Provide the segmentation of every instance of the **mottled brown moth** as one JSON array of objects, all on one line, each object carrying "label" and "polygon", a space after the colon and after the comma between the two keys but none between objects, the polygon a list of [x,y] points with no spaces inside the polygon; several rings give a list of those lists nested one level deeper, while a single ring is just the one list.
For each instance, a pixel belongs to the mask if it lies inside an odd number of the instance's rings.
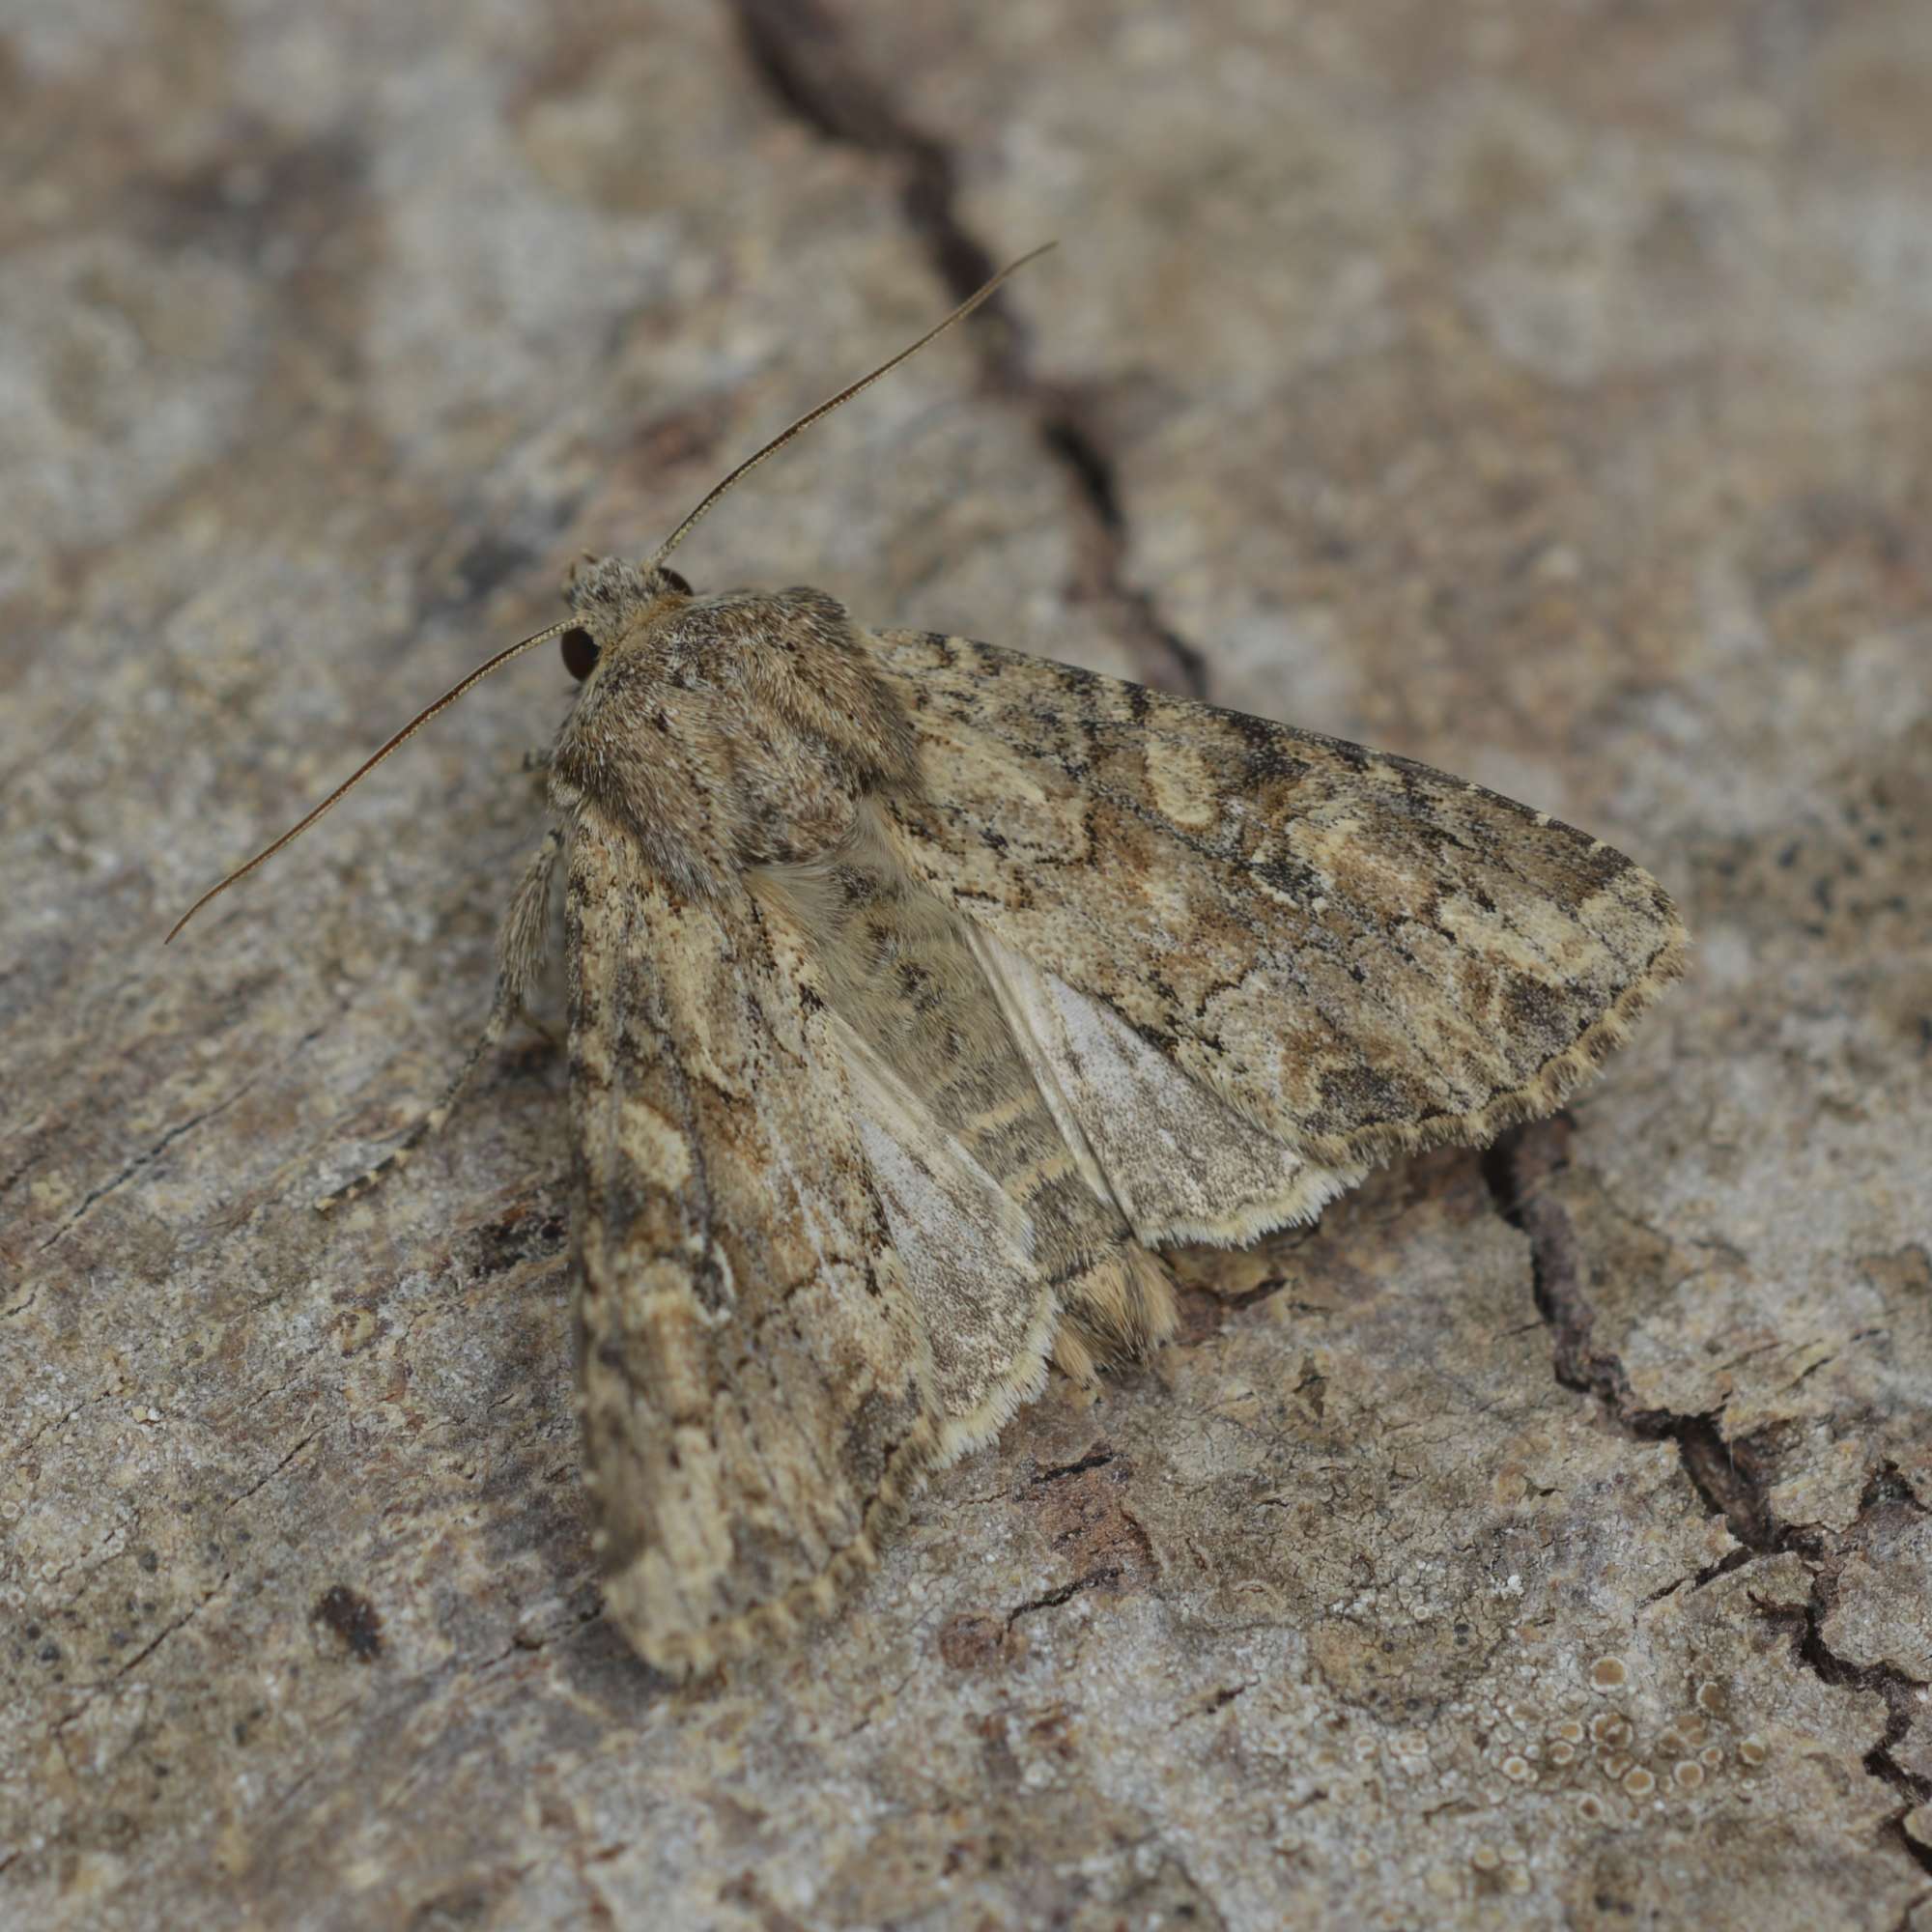
[{"label": "mottled brown moth", "polygon": [[742,474],[986,298],[1001,275],[908,349],[788,428],[718,485],[646,564],[601,559],[573,574],[566,620],[496,655],[401,731],[327,801],[222,885],[281,848],[426,721],[512,656],[555,637],[580,688],[543,764],[553,826],[508,906],[492,1013],[453,1088],[376,1174],[434,1131],[531,991],[546,952],[554,868],[563,867],[582,1407],[586,1473],[611,1613],[646,1661],[679,1676],[786,1636],[849,1591],[925,1476],[992,1435],[1057,1365],[1076,1379],[1159,1341],[1176,1318],[1164,1245],[1240,1242],[1313,1214],[1377,1162],[1428,1146],[1476,1144],[1562,1101],[1680,969],[1685,936],[1665,893],[1628,858],[1552,817],[1403,758],[955,637],[863,628],[822,590],[696,592],[666,558]]}]

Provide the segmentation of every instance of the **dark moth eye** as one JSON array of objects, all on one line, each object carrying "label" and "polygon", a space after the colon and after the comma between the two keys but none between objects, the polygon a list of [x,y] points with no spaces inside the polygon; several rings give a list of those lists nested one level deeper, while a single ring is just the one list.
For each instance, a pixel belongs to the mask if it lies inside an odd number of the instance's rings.
[{"label": "dark moth eye", "polygon": [[692,594],[692,585],[677,571],[659,565],[654,573],[669,589],[679,594],[688,596]]},{"label": "dark moth eye", "polygon": [[574,627],[560,634],[559,642],[563,664],[570,675],[581,684],[596,665],[600,649],[586,629]]}]

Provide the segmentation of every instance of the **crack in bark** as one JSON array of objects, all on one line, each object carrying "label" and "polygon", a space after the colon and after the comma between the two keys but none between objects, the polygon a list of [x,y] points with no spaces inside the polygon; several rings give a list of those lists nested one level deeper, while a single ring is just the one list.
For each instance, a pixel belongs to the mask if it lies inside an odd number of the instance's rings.
[{"label": "crack in bark", "polygon": [[1928,1687],[1890,1662],[1860,1663],[1835,1654],[1825,1639],[1824,1627],[1837,1595],[1837,1563],[1833,1551],[1814,1573],[1811,1592],[1804,1606],[1751,1601],[1763,1621],[1788,1632],[1794,1656],[1826,1686],[1877,1694],[1886,1706],[1887,1719],[1879,1740],[1860,1760],[1864,1771],[1901,1794],[1905,1802],[1887,1821],[1889,1834],[1902,1851],[1925,1871],[1932,1874],[1932,1848],[1918,1842],[1903,1829],[1906,1812],[1932,1800],[1932,1778],[1907,1770],[1895,1753],[1912,1729],[1915,1704]]},{"label": "crack in bark", "polygon": [[86,1715],[104,1691],[127,1677],[148,1660],[170,1637],[197,1618],[228,1586],[233,1573],[225,1570],[216,1582],[179,1617],[164,1626],[154,1637],[103,1678],[81,1681],[74,1688],[86,1693],[81,1702],[55,1722],[53,1729],[56,1737]]},{"label": "crack in bark", "polygon": [[1922,1511],[1924,1506],[1892,1463],[1885,1463],[1869,1478],[1853,1523],[1844,1533],[1779,1521],[1769,1501],[1769,1478],[1748,1438],[1727,1440],[1719,1425],[1719,1412],[1688,1413],[1634,1407],[1628,1375],[1618,1355],[1596,1343],[1585,1259],[1569,1210],[1548,1194],[1548,1183],[1569,1164],[1570,1122],[1560,1115],[1509,1131],[1482,1155],[1483,1173],[1498,1213],[1529,1238],[1535,1303],[1552,1337],[1552,1366],[1559,1383],[1594,1397],[1608,1420],[1635,1440],[1674,1442],[1686,1476],[1709,1515],[1722,1519],[1739,1548],[1696,1576],[1693,1588],[1766,1555],[1794,1552],[1807,1565],[1813,1582],[1804,1607],[1750,1600],[1761,1618],[1791,1631],[1794,1656],[1825,1685],[1879,1694],[1888,1712],[1884,1733],[1861,1761],[1865,1772],[1901,1793],[1907,1802],[1889,1823],[1899,1846],[1920,1866],[1932,1872],[1932,1850],[1916,1842],[1902,1828],[1905,1810],[1932,1799],[1932,1779],[1906,1770],[1894,1753],[1911,1730],[1918,1697],[1928,1688],[1890,1662],[1857,1663],[1831,1651],[1823,1628],[1836,1603],[1840,1569],[1853,1534],[1876,1509],[1894,1507]]},{"label": "crack in bark", "polygon": [[[824,139],[890,159],[902,174],[901,202],[908,223],[924,243],[934,270],[958,300],[986,281],[1000,264],[959,215],[958,166],[948,145],[904,118],[886,85],[866,71],[838,24],[816,0],[730,0],[750,63],[781,106]],[[1121,500],[1117,469],[1092,398],[1074,384],[1050,382],[1030,367],[1023,330],[1001,295],[988,301],[973,336],[987,384],[1031,415],[1038,440],[1066,477],[1076,521],[1076,595],[1107,611],[1149,683],[1201,699],[1208,693],[1208,668],[1203,653],[1161,618],[1151,593],[1126,581],[1127,521]]]},{"label": "crack in bark", "polygon": [[280,1474],[321,1435],[321,1430],[317,1429],[304,1435],[278,1461],[245,1489],[231,1498],[223,1505],[224,1513],[231,1512],[242,1503],[250,1499],[271,1481]]},{"label": "crack in bark", "polygon": [[1181,1723],[1216,1715],[1255,1688],[1256,1680],[1249,1680],[1241,1683],[1221,1686],[1203,1699],[1198,1700],[1193,1708],[1180,1714],[1170,1728],[1177,1728]]},{"label": "crack in bark", "polygon": [[1709,1514],[1721,1519],[1741,1548],[1697,1577],[1700,1584],[1747,1560],[1789,1548],[1789,1531],[1776,1521],[1767,1499],[1765,1475],[1750,1438],[1727,1439],[1718,1423],[1720,1410],[1689,1413],[1635,1406],[1627,1372],[1617,1353],[1596,1343],[1595,1313],[1587,1293],[1587,1264],[1570,1213],[1547,1192],[1549,1181],[1569,1165],[1570,1122],[1560,1116],[1511,1130],[1483,1153],[1481,1169],[1498,1213],[1530,1241],[1533,1292],[1539,1315],[1551,1336],[1553,1373],[1561,1385],[1594,1398],[1610,1421],[1636,1440],[1673,1442],[1686,1476]]},{"label": "crack in bark", "polygon": [[59,1243],[84,1220],[98,1203],[118,1190],[145,1169],[149,1168],[167,1149],[189,1132],[225,1114],[271,1073],[283,1070],[327,1029],[320,1025],[303,1034],[287,1054],[250,1076],[224,1097],[164,1131],[145,1151],[134,1156],[114,1178],[91,1190],[71,1214],[36,1247],[35,1253],[41,1256]]},{"label": "crack in bark", "polygon": [[1006,1625],[1009,1632],[1020,1618],[1041,1610],[1060,1606],[1081,1594],[1119,1580],[1122,1573],[1119,1565],[1109,1565],[1086,1574],[1059,1588],[1016,1606],[1007,1614]]},{"label": "crack in bark", "polygon": [[1039,1488],[1093,1469],[1110,1464],[1117,1460],[1116,1452],[1104,1445],[1097,1445],[1078,1459],[1063,1464],[1040,1467],[1031,1479],[1031,1487]]},{"label": "crack in bark", "polygon": [[117,1190],[153,1162],[177,1140],[223,1112],[241,1098],[255,1082],[250,1081],[220,1102],[169,1128],[145,1151],[135,1156],[114,1178],[91,1190],[69,1218],[38,1245],[36,1254],[44,1254],[76,1227],[99,1202]]}]

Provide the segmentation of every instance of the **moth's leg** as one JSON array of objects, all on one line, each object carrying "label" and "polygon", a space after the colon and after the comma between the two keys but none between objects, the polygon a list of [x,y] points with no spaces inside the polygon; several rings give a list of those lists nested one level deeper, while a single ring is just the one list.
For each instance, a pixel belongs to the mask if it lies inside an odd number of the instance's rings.
[{"label": "moth's leg", "polygon": [[367,1192],[388,1174],[406,1163],[416,1149],[445,1123],[485,1058],[519,1014],[544,965],[551,907],[550,889],[554,864],[565,838],[561,828],[553,828],[531,860],[506,910],[498,939],[497,988],[489,1015],[462,1066],[439,1102],[410,1128],[400,1143],[378,1163],[342,1188],[316,1201],[316,1209],[326,1212]]},{"label": "moth's leg", "polygon": [[[535,980],[543,966],[545,954],[544,939],[548,929],[547,892],[550,867],[560,845],[561,832],[553,831],[546,851],[540,851],[532,867],[533,873],[540,866],[543,869],[544,889],[539,895],[545,919],[536,931],[536,951],[525,981],[526,987]],[[534,788],[542,802],[548,806],[554,747],[551,742],[525,749],[522,760],[522,772],[535,781]],[[524,1023],[555,1051],[560,1044],[555,1035],[525,1007],[520,1010]],[[526,886],[532,884],[526,877]]]}]

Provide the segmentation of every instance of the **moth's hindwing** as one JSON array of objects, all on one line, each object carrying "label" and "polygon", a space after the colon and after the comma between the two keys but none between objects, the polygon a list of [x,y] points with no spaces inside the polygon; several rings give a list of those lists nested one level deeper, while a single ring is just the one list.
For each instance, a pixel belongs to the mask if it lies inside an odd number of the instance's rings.
[{"label": "moth's hindwing", "polygon": [[1422,1145],[1483,1143],[1513,1122],[1549,1111],[1626,1037],[1631,1023],[1681,969],[1686,936],[1662,888],[1620,852],[1547,815],[1414,762],[962,639],[890,631],[868,639],[876,664],[915,726],[926,785],[891,801],[896,838],[911,871],[1016,954],[1110,1009],[1139,1038],[1308,1162],[1341,1176]]},{"label": "moth's hindwing", "polygon": [[1361,1179],[1361,1167],[1321,1167],[1260,1127],[1142,1038],[1110,1006],[1070,986],[980,926],[974,942],[1037,1080],[1093,1192],[1114,1200],[1142,1242],[1242,1243],[1288,1223],[1311,1220],[1327,1201]]}]

